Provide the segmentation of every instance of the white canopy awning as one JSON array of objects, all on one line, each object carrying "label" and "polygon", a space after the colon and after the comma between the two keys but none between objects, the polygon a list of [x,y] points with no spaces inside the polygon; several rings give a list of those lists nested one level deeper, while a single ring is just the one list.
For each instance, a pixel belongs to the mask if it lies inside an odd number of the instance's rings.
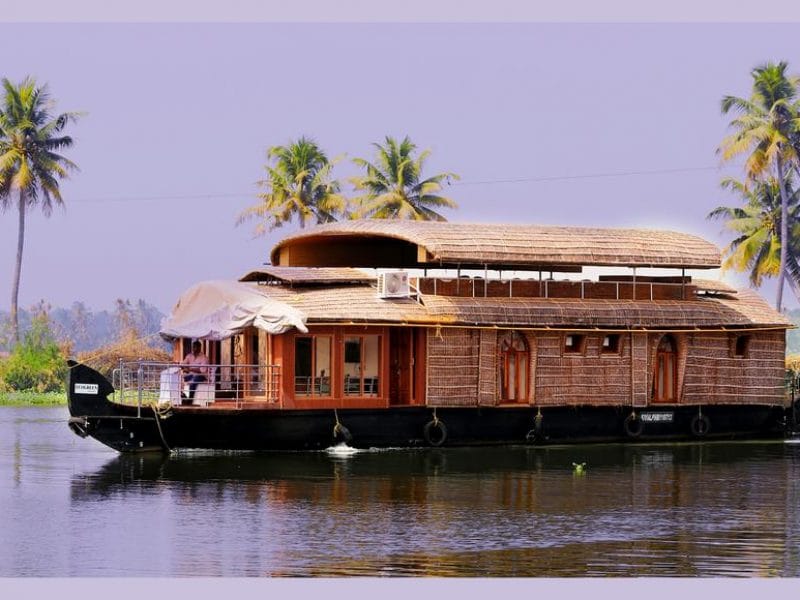
[{"label": "white canopy awning", "polygon": [[266,289],[253,284],[231,281],[207,281],[196,284],[183,293],[173,308],[172,313],[162,321],[160,333],[165,339],[186,338],[217,340],[228,338],[251,326],[273,334],[281,334],[294,327],[304,333],[308,331],[305,325],[306,316],[288,304],[270,298]]}]

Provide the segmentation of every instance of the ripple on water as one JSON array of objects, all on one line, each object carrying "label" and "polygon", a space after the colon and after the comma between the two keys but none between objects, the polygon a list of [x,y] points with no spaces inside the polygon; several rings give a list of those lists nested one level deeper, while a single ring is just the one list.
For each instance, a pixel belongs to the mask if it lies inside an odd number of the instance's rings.
[{"label": "ripple on water", "polygon": [[[181,452],[169,457],[154,455],[119,456],[90,440],[82,440],[71,434],[56,412],[38,414],[0,410],[0,576],[264,576],[354,575],[417,576],[800,576],[800,448],[795,444],[767,443],[408,450],[260,453]],[[576,477],[571,463],[587,462],[586,475]]]}]

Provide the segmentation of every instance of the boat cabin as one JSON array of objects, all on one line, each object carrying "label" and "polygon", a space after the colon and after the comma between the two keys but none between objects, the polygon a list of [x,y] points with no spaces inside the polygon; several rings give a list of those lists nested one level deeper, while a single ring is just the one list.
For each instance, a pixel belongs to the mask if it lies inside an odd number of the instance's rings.
[{"label": "boat cabin", "polygon": [[255,410],[381,408],[413,406],[442,407],[499,407],[610,406],[630,408],[711,404],[785,406],[784,381],[785,330],[792,324],[751,290],[737,290],[721,282],[695,278],[686,272],[720,267],[719,249],[694,235],[655,230],[364,220],[321,225],[286,237],[272,249],[269,264],[247,273],[235,282],[203,282],[184,293],[161,332],[175,344],[171,379],[165,379],[163,364],[152,377],[160,383],[163,397],[165,380],[185,389],[184,374],[177,369],[198,338],[209,363],[192,396],[192,406],[182,406],[176,389],[167,393],[177,411],[231,408]]}]

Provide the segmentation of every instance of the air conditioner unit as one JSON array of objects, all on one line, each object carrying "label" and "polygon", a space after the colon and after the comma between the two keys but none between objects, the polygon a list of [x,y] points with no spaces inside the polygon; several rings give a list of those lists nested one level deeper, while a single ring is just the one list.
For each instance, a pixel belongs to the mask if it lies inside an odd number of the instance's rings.
[{"label": "air conditioner unit", "polygon": [[390,271],[392,272],[379,273],[377,282],[378,294],[378,298],[392,298],[409,297],[411,292],[410,289],[408,273],[404,271]]}]

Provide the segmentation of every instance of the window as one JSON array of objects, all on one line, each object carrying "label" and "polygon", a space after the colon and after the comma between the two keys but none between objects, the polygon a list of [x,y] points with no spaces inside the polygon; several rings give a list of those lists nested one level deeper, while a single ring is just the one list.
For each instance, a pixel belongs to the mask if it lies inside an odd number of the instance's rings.
[{"label": "window", "polygon": [[603,337],[601,348],[601,354],[618,354],[620,351],[620,334],[608,334]]},{"label": "window", "polygon": [[735,337],[735,341],[733,347],[734,353],[734,357],[739,358],[743,358],[747,356],[749,345],[750,339],[750,335],[740,335]]},{"label": "window", "polygon": [[574,334],[569,334],[565,336],[564,349],[564,353],[583,353],[585,337],[584,335]]},{"label": "window", "polygon": [[500,396],[502,401],[527,401],[528,395],[529,348],[523,335],[516,331],[512,331],[501,335],[499,342],[499,349],[500,353],[499,368]]},{"label": "window", "polygon": [[379,392],[380,348],[380,335],[364,335],[362,336],[347,336],[344,341],[344,396],[377,396]]},{"label": "window", "polygon": [[330,336],[297,336],[295,340],[295,380],[294,387],[296,396],[311,397],[327,397],[331,395],[331,357],[332,341]]}]

